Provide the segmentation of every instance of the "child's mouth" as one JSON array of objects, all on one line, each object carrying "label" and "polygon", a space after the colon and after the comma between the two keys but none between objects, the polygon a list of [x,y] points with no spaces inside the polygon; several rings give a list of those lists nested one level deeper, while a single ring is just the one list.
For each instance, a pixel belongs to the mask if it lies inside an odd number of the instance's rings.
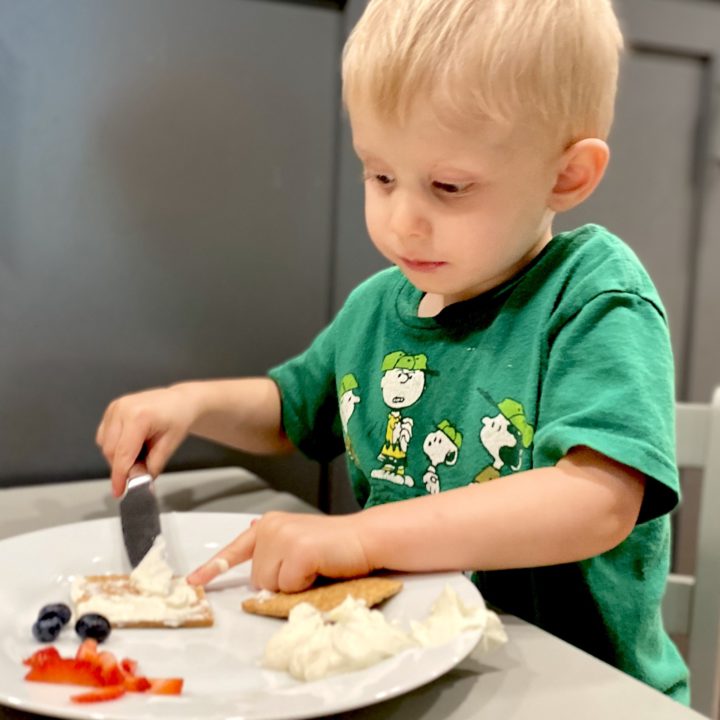
[{"label": "child's mouth", "polygon": [[401,261],[404,266],[413,271],[428,272],[434,271],[446,265],[447,263],[440,261],[434,261],[414,260],[403,258]]}]

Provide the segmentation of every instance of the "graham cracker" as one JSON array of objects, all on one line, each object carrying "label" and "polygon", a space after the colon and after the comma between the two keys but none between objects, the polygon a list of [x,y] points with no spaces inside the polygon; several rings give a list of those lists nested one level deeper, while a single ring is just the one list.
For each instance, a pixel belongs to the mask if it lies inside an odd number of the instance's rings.
[{"label": "graham cracker", "polygon": [[383,577],[366,577],[349,580],[333,582],[296,593],[275,593],[265,598],[261,597],[249,598],[242,603],[242,609],[249,613],[280,618],[288,618],[291,609],[300,603],[307,602],[322,612],[326,612],[338,606],[349,596],[364,600],[369,608],[374,606],[398,593],[403,585],[402,581]]},{"label": "graham cracker", "polygon": [[[112,609],[103,613],[107,618],[113,628],[187,628],[212,626],[214,622],[214,615],[203,588],[199,586],[191,586],[196,595],[195,601],[188,605],[182,617],[165,620],[160,620],[143,617],[141,612],[135,617],[131,618],[114,616]],[[123,598],[131,598],[143,595],[130,584],[130,576],[126,574],[109,574],[105,575],[84,576],[75,582],[73,588],[73,604],[76,618],[84,612],[95,611],[84,609],[82,604],[98,596],[122,602]]]}]

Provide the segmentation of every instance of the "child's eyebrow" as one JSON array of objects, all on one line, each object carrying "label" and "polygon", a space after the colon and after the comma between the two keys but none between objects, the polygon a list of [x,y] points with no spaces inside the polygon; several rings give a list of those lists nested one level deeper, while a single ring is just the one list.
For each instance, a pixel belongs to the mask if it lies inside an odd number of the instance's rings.
[{"label": "child's eyebrow", "polygon": [[[482,173],[477,169],[455,165],[451,162],[442,162],[438,161],[433,163],[430,169],[430,176],[436,173],[449,175],[459,180],[465,179],[469,180],[475,178]],[[353,147],[356,154],[362,162],[376,163],[381,165],[385,163],[382,159],[360,146],[354,144]]]},{"label": "child's eyebrow", "polygon": [[440,163],[433,166],[431,170],[431,174],[448,175],[458,179],[472,179],[481,174],[479,170],[466,167],[462,167],[444,163]]},{"label": "child's eyebrow", "polygon": [[364,160],[368,160],[376,162],[381,162],[380,158],[377,157],[365,149],[354,145],[355,152],[358,157]]}]

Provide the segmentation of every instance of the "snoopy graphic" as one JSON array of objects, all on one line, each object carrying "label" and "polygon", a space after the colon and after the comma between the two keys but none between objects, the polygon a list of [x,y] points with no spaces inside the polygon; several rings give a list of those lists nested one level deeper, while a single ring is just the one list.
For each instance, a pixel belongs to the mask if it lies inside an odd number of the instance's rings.
[{"label": "snoopy graphic", "polygon": [[355,464],[358,465],[358,459],[355,453],[349,433],[348,428],[348,423],[355,409],[356,404],[361,401],[360,397],[354,392],[359,386],[356,378],[351,372],[342,377],[339,390],[339,412],[343,433],[346,451]]},{"label": "snoopy graphic", "polygon": [[372,471],[370,476],[410,487],[414,486],[414,479],[404,471],[408,446],[412,436],[413,424],[412,418],[403,416],[400,410],[412,406],[421,396],[425,386],[425,378],[427,370],[427,358],[424,354],[410,355],[402,351],[395,351],[385,356],[381,366],[383,374],[381,385],[383,400],[390,411],[387,421],[384,444],[378,456],[379,460],[383,463],[383,467]]},{"label": "snoopy graphic", "polygon": [[479,472],[474,478],[475,482],[482,482],[499,477],[503,468],[507,467],[514,472],[522,467],[523,453],[532,443],[534,436],[534,429],[528,422],[522,404],[510,398],[506,398],[496,405],[500,412],[496,415],[483,417],[479,437],[481,443],[490,455],[492,459],[492,463]]},{"label": "snoopy graphic", "polygon": [[436,494],[440,492],[440,480],[437,469],[440,464],[451,466],[456,463],[462,442],[462,435],[446,419],[437,426],[437,430],[427,435],[423,444],[423,450],[431,463],[422,478],[426,489],[430,494]]}]

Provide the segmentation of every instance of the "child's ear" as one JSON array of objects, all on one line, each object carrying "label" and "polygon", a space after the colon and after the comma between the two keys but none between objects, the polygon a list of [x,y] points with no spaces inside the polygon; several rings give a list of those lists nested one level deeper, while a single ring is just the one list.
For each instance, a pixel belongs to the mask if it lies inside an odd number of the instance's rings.
[{"label": "child's ear", "polygon": [[560,159],[555,184],[551,192],[548,204],[549,208],[556,212],[563,212],[569,210],[578,205],[591,195],[602,179],[609,160],[609,149],[607,143],[599,139],[589,138],[578,141],[566,149]]}]

